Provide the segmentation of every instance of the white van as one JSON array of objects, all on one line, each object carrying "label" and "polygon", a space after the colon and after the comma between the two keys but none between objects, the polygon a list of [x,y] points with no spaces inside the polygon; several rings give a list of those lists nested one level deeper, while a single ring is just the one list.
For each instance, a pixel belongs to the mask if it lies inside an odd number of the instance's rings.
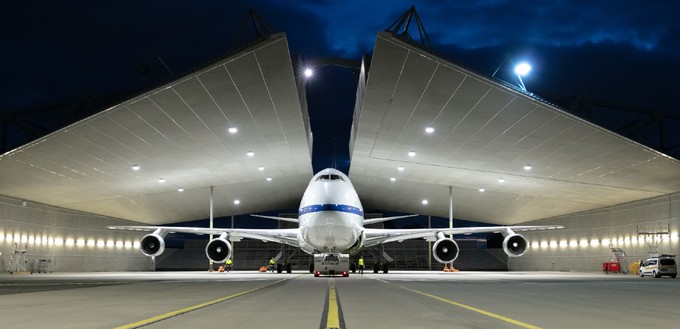
[{"label": "white van", "polygon": [[669,276],[672,278],[676,278],[677,274],[677,270],[675,258],[675,255],[659,254],[661,255],[652,255],[640,265],[639,273],[640,277],[644,277],[646,275],[651,275],[656,278],[660,278],[662,276]]}]

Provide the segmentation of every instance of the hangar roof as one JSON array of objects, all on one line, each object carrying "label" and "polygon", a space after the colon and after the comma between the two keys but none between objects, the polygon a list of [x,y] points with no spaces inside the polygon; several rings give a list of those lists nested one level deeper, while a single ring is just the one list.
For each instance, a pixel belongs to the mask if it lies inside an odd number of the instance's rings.
[{"label": "hangar roof", "polygon": [[[511,224],[603,207],[680,191],[680,162],[670,157],[571,115],[535,97],[474,73],[396,38],[390,33],[380,33],[377,38],[369,72],[362,71],[350,142],[351,158],[350,176],[365,207],[448,217],[449,185],[453,189],[454,217],[498,224]],[[425,133],[425,127],[434,127],[434,133]],[[426,206],[420,202],[424,199],[430,201]],[[528,164],[532,166],[531,171],[523,168]],[[407,155],[412,150],[416,156]]]},{"label": "hangar roof", "polygon": [[[215,217],[295,207],[313,173],[311,165],[311,137],[305,101],[299,95],[285,35],[278,34],[167,84],[0,156],[0,194],[61,207],[153,224],[161,224],[209,217],[210,186],[215,186]],[[228,127],[237,127],[235,135],[228,132]],[[132,169],[132,165],[140,165],[138,172]],[[233,199],[240,199],[240,205],[233,204]]]},{"label": "hangar roof", "polygon": [[[573,116],[537,98],[467,70],[383,32],[377,38],[370,71],[362,68],[350,141],[351,163],[350,176],[366,208],[448,217],[448,186],[453,187],[454,217],[498,224],[511,224],[603,207],[680,191],[680,162]],[[215,217],[296,207],[311,175],[311,135],[303,86],[294,73],[285,35],[278,34],[167,84],[0,156],[0,195],[151,224],[163,224],[209,217],[209,186],[215,186]],[[229,126],[239,128],[235,135],[226,131]],[[424,132],[427,126],[435,128],[433,133]],[[533,168],[528,171],[522,168],[529,163]],[[131,167],[135,164],[142,168],[136,172]]]}]

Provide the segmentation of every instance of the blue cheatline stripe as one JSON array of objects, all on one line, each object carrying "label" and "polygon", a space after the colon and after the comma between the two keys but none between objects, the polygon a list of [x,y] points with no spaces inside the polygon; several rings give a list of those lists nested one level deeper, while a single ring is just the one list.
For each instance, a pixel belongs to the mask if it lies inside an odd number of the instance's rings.
[{"label": "blue cheatline stripe", "polygon": [[364,214],[362,209],[355,207],[347,205],[339,204],[320,204],[316,205],[312,205],[304,207],[299,209],[299,216],[306,214],[324,211],[329,211],[344,212],[358,215],[363,216]]}]

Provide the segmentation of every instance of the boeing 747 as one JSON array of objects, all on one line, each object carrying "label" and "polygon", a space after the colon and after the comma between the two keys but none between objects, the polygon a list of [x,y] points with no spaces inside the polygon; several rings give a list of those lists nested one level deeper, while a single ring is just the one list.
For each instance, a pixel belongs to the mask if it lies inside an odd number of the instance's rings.
[{"label": "boeing 747", "polygon": [[[307,253],[313,255],[315,260],[314,271],[315,275],[326,274],[341,274],[345,276],[349,274],[349,256],[364,248],[390,242],[421,238],[435,241],[432,247],[433,256],[439,263],[451,263],[457,258],[459,251],[456,241],[447,236],[459,234],[488,233],[498,232],[505,236],[501,246],[509,257],[518,257],[524,254],[528,246],[527,239],[514,231],[542,230],[562,228],[561,226],[511,226],[405,229],[382,229],[366,228],[365,225],[387,221],[411,216],[400,216],[371,219],[365,219],[362,204],[348,176],[337,170],[328,168],[321,171],[313,176],[302,198],[298,211],[298,219],[269,216],[258,216],[273,219],[296,222],[299,228],[287,229],[254,229],[145,226],[111,226],[110,229],[136,230],[153,232],[141,238],[141,252],[150,257],[154,257],[163,253],[165,246],[164,237],[169,233],[215,234],[219,236],[209,241],[205,249],[207,257],[215,263],[224,263],[232,255],[232,245],[230,241],[247,238],[280,243],[300,248]],[[335,264],[329,272],[327,264]]]}]

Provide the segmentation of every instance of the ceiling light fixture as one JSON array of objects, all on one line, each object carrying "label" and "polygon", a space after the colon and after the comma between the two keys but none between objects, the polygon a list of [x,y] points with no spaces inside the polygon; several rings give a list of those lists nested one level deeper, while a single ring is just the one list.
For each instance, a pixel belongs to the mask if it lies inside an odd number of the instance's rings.
[{"label": "ceiling light fixture", "polygon": [[238,132],[238,129],[235,127],[229,127],[228,130],[229,133],[234,134]]},{"label": "ceiling light fixture", "polygon": [[400,165],[397,169],[399,170],[397,171],[404,171],[405,169],[405,167],[401,166]]},{"label": "ceiling light fixture", "polygon": [[141,169],[141,167],[139,165],[135,164],[133,165],[132,166],[132,170],[137,171]]},{"label": "ceiling light fixture", "polygon": [[260,171],[264,171],[265,168],[263,166],[259,166],[258,169]]},{"label": "ceiling light fixture", "polygon": [[255,153],[253,151],[249,151],[246,153],[248,157],[253,157]]},{"label": "ceiling light fixture", "polygon": [[424,205],[426,205],[430,202],[426,199],[425,199],[420,202]]},{"label": "ceiling light fixture", "polygon": [[165,179],[163,178],[159,178],[158,181],[160,183],[165,183]]},{"label": "ceiling light fixture", "polygon": [[397,180],[396,179],[395,177],[391,177],[390,180],[391,181],[393,182]]},{"label": "ceiling light fixture", "polygon": [[532,165],[528,164],[527,163],[524,167],[524,170],[527,171],[531,170],[532,169]]},{"label": "ceiling light fixture", "polygon": [[239,205],[240,204],[240,200],[236,199],[232,202],[236,205]]},{"label": "ceiling light fixture", "polygon": [[499,178],[498,181],[500,183],[504,183],[505,181],[505,179],[503,178]]},{"label": "ceiling light fixture", "polygon": [[483,192],[481,193],[485,192],[485,188],[479,188],[479,192]]},{"label": "ceiling light fixture", "polygon": [[267,177],[266,180],[267,181],[269,182],[273,180],[272,179],[271,177]]},{"label": "ceiling light fixture", "polygon": [[408,156],[413,157],[417,154],[416,153],[415,151],[410,151],[409,153],[408,151]]},{"label": "ceiling light fixture", "polygon": [[425,130],[426,133],[433,133],[435,129],[432,127],[426,127]]},{"label": "ceiling light fixture", "polygon": [[178,192],[184,192],[184,189],[182,188],[178,188]]}]

